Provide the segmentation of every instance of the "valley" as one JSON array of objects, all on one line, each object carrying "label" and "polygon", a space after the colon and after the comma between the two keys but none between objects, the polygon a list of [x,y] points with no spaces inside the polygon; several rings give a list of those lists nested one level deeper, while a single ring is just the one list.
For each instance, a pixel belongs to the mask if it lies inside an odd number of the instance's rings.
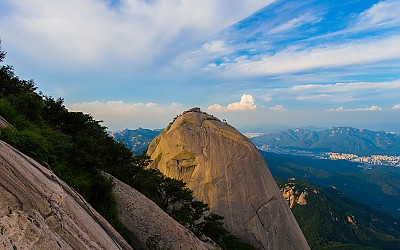
[{"label": "valley", "polygon": [[373,167],[367,170],[360,168],[358,163],[341,160],[318,159],[313,157],[287,154],[279,154],[261,151],[273,176],[280,179],[297,178],[305,179],[320,187],[327,188],[332,187],[340,191],[345,195],[374,208],[391,214],[396,217],[400,217],[400,169],[386,166]]},{"label": "valley", "polygon": [[310,245],[311,249],[398,249],[400,246],[400,223],[399,219],[385,213],[381,212],[344,195],[340,190],[331,187],[321,188],[312,184],[309,181],[302,179],[291,178],[286,180],[278,179],[277,182],[289,204],[293,213]]}]

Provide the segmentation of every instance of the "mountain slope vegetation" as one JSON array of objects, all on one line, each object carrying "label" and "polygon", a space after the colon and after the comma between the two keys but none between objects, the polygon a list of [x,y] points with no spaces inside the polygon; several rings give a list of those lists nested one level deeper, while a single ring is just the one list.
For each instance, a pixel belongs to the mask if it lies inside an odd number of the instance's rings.
[{"label": "mountain slope vegetation", "polygon": [[340,190],[346,195],[358,201],[381,211],[387,212],[398,218],[400,217],[400,169],[392,167],[378,166],[367,170],[361,167],[356,163],[340,160],[337,161],[316,159],[311,157],[285,154],[278,154],[261,151],[265,159],[272,174],[276,178],[287,179],[292,177],[299,178],[305,178],[316,185],[325,188],[333,186]]},{"label": "mountain slope vegetation", "polygon": [[400,220],[393,217],[388,214],[378,211],[347,197],[337,189],[331,188],[322,189],[305,180],[292,178],[287,181],[278,180],[278,184],[281,189],[292,189],[294,194],[306,193],[305,200],[302,204],[293,203],[292,211],[298,222],[309,244],[312,249],[400,249]]}]

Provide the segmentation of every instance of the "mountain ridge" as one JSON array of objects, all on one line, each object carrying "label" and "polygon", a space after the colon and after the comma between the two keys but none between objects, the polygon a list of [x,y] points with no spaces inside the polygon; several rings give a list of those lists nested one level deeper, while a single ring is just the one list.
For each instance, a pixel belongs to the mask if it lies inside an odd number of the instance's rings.
[{"label": "mountain ridge", "polygon": [[275,147],[316,151],[346,153],[356,154],[361,156],[377,154],[396,155],[400,155],[400,135],[388,132],[380,131],[374,131],[343,126],[344,127],[334,127],[330,129],[321,131],[314,131],[306,129],[287,129],[287,130],[272,134],[267,134],[252,138],[252,141],[259,147]]},{"label": "mountain ridge", "polygon": [[147,150],[148,146],[153,139],[164,130],[162,129],[148,129],[140,127],[136,129],[129,129],[127,128],[122,130],[116,131],[109,131],[108,133],[117,141],[121,140],[121,142],[125,144],[128,149],[132,152],[136,154],[140,154],[144,151]]}]

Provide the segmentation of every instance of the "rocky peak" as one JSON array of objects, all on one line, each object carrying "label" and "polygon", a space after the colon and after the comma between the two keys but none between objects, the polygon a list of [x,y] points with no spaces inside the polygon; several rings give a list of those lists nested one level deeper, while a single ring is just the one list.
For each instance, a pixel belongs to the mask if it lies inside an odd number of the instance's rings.
[{"label": "rocky peak", "polygon": [[223,215],[227,229],[244,241],[253,245],[258,249],[310,249],[298,225],[270,173],[263,158],[250,140],[228,124],[198,109],[194,108],[176,117],[159,136],[155,138],[149,146],[148,153],[153,161],[151,167],[158,169],[169,177],[183,180],[193,192],[195,197],[209,204],[212,212]]}]

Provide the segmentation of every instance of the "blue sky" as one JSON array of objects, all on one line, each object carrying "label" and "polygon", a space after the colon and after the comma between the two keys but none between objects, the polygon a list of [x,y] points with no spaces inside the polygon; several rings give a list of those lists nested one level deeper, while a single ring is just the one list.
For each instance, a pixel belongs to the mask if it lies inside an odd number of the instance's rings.
[{"label": "blue sky", "polygon": [[27,79],[34,79],[41,91],[55,97],[63,97],[68,108],[90,113],[111,129],[144,127],[157,128],[164,127],[172,118],[186,109],[198,106],[237,127],[260,127],[276,124],[291,126],[333,126],[346,125],[400,132],[400,0],[352,0],[335,1],[325,0],[282,1],[264,0],[151,0],[72,0],[68,1],[20,0],[6,1],[0,2],[0,36],[3,50],[7,51],[6,63],[14,65],[17,75]]}]

